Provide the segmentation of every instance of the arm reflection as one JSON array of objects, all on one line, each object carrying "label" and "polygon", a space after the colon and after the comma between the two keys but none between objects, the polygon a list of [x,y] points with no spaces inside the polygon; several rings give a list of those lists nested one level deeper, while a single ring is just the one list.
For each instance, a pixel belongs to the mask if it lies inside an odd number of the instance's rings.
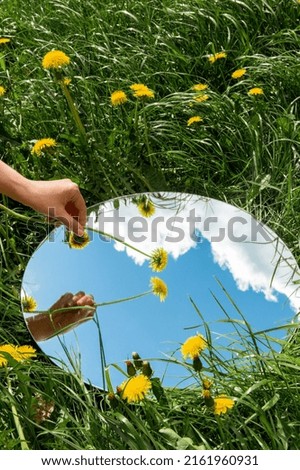
[{"label": "arm reflection", "polygon": [[80,291],[74,295],[71,293],[66,293],[63,295],[52,305],[47,313],[40,313],[28,318],[27,319],[27,325],[30,332],[36,341],[44,341],[54,336],[65,333],[77,327],[82,323],[92,319],[96,310],[94,300],[91,295],[87,295],[82,291]]}]

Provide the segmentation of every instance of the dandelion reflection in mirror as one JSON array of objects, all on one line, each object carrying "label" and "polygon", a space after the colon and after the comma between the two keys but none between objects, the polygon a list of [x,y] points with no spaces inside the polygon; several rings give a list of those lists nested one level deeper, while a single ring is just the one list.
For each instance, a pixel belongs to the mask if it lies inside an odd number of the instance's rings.
[{"label": "dandelion reflection in mirror", "polygon": [[[297,320],[300,302],[299,289],[299,269],[292,254],[272,230],[256,221],[250,214],[230,205],[213,199],[178,193],[146,193],[116,199],[90,207],[86,232],[86,242],[80,250],[73,246],[65,229],[60,227],[53,230],[30,259],[23,278],[22,295],[24,299],[31,297],[37,302],[37,312],[49,313],[50,307],[65,293],[93,293],[93,304],[83,306],[82,319],[70,323],[44,340],[31,328],[29,318],[40,314],[23,312],[30,332],[42,349],[58,364],[73,370],[75,364],[79,366],[85,380],[101,388],[107,388],[105,371],[108,367],[113,387],[125,381],[120,369],[126,370],[126,361],[132,360],[132,351],[137,351],[144,361],[151,363],[154,376],[160,377],[165,386],[186,386],[195,382],[195,377],[181,353],[181,347],[189,337],[205,336],[209,328],[210,336],[208,347],[201,355],[201,363],[205,367],[205,356],[211,347],[220,350],[225,360],[231,355],[238,354],[241,333],[249,336],[249,327],[257,336],[263,351],[273,348],[280,351],[280,342],[288,333],[286,325]],[[273,339],[264,342],[258,332],[266,330]],[[77,245],[84,241],[73,240]]]}]

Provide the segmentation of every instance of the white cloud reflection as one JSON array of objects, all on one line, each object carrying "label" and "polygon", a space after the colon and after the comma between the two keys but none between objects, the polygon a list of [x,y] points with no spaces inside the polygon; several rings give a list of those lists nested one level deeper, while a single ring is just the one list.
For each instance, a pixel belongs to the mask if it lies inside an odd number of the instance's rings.
[{"label": "white cloud reflection", "polygon": [[[158,198],[150,197],[156,207],[155,214],[149,218],[144,218],[139,214],[136,204],[132,203],[127,199],[126,204],[120,200],[120,205],[118,210],[113,209],[112,203],[105,204],[103,213],[97,216],[96,211],[90,214],[89,226],[99,230],[99,227],[107,233],[112,234],[130,244],[133,248],[114,240],[114,246],[117,251],[124,251],[137,265],[141,265],[150,258],[132,248],[149,254],[158,247],[163,247],[175,260],[197,246],[197,242],[192,235],[199,231],[203,238],[211,242],[211,249],[214,261],[223,269],[228,269],[236,283],[239,290],[246,291],[250,289],[265,296],[266,300],[276,302],[278,293],[283,294],[288,297],[291,306],[294,311],[300,311],[300,294],[296,292],[296,286],[291,282],[300,279],[299,272],[295,273],[297,266],[294,258],[276,234],[266,227],[259,224],[247,213],[230,205],[215,200],[185,195],[186,201],[178,200],[177,211],[173,205],[168,204]],[[181,195],[173,195],[180,199]],[[241,241],[236,241],[241,237]]]},{"label": "white cloud reflection", "polygon": [[300,297],[296,293],[296,286],[291,282],[300,278],[295,272],[296,263],[290,252],[276,234],[266,227],[259,225],[264,231],[255,233],[255,228],[259,226],[250,215],[236,208],[216,201],[214,205],[214,214],[218,220],[212,227],[209,233],[202,232],[204,237],[210,240],[218,235],[222,227],[228,226],[228,220],[241,215],[245,221],[245,225],[238,222],[234,226],[234,236],[237,238],[245,235],[245,241],[237,242],[227,235],[222,242],[212,241],[211,247],[214,260],[220,267],[229,269],[238,288],[242,291],[251,290],[263,293],[267,301],[278,301],[277,293],[283,294],[288,297],[292,308],[296,312],[300,307]]},{"label": "white cloud reflection", "polygon": [[[96,221],[96,212],[91,213],[92,220],[88,224],[95,229],[99,229],[99,227],[108,234],[112,234],[130,244],[133,248],[127,246],[123,243],[113,240],[114,246],[117,251],[126,251],[127,255],[133,259],[136,264],[141,265],[146,261],[149,261],[149,257],[136,250],[139,250],[150,255],[153,250],[162,247],[175,259],[184,254],[191,248],[198,244],[192,238],[189,230],[190,226],[188,221],[189,211],[188,207],[183,208],[180,212],[181,222],[174,220],[174,209],[157,207],[154,217],[149,218],[145,218],[140,215],[135,204],[121,204],[118,211],[105,210],[105,217],[101,213]],[[180,235],[182,235],[180,242],[176,242]],[[180,234],[175,230],[180,230]],[[113,220],[109,221],[110,216]]]}]

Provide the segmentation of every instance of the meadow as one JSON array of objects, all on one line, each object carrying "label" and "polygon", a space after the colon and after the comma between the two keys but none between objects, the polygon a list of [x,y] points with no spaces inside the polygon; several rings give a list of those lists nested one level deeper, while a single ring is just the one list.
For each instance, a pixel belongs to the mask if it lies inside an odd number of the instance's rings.
[{"label": "meadow", "polygon": [[[88,206],[119,196],[147,191],[177,191],[216,198],[246,210],[277,233],[300,262],[299,232],[300,216],[299,95],[300,2],[296,0],[126,0],[122,1],[78,0],[1,0],[0,8],[0,158],[30,179],[70,178],[79,185]],[[0,354],[0,449],[9,449],[299,449],[300,349],[297,330],[282,344],[282,351],[262,354],[248,324],[249,335],[240,335],[240,345],[245,351],[246,361],[223,360],[221,355],[211,349],[202,351],[208,369],[194,372],[199,379],[199,387],[180,390],[163,388],[158,379],[152,381],[152,391],[131,402],[119,393],[107,394],[84,383],[79,374],[69,374],[58,368],[37,349],[35,356],[24,361],[17,355]],[[36,347],[24,323],[20,302],[21,280],[28,261],[48,230],[44,217],[4,196],[0,196],[0,346],[7,345]],[[51,67],[44,57],[52,50],[62,51],[67,57],[61,67]],[[211,398],[223,394],[231,399],[230,405],[219,413]],[[207,372],[213,383],[204,383]],[[144,88],[130,88],[135,84],[144,84]]]}]

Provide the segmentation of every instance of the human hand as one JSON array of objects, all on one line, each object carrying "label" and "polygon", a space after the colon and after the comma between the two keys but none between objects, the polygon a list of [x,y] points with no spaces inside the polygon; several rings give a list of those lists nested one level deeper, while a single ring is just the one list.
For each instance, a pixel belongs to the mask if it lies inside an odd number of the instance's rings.
[{"label": "human hand", "polygon": [[59,334],[63,334],[73,329],[82,323],[93,318],[93,316],[96,310],[94,306],[95,302],[91,295],[86,295],[83,291],[79,291],[77,294],[67,293],[63,295],[50,307],[49,312],[37,314],[28,318],[27,321],[27,326],[33,337],[37,341],[42,341]]},{"label": "human hand", "polygon": [[51,219],[57,219],[65,225],[71,231],[79,236],[83,236],[84,232],[84,227],[86,223],[87,212],[85,202],[80,192],[78,185],[69,179],[60,179],[62,180],[42,181],[28,181],[28,189],[22,202],[37,211],[46,215]]}]

